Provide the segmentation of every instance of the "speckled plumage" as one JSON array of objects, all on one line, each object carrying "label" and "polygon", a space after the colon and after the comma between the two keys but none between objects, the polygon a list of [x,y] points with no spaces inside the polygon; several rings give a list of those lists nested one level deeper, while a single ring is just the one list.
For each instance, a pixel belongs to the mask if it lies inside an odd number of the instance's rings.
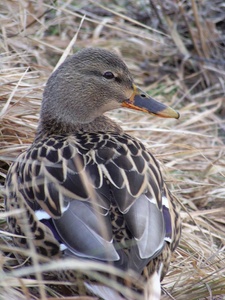
[{"label": "speckled plumage", "polygon": [[[108,261],[124,271],[132,270],[148,278],[156,272],[161,280],[165,275],[169,265],[171,253],[175,250],[180,238],[180,223],[179,214],[173,197],[164,183],[157,161],[140,141],[123,132],[121,128],[111,120],[101,114],[108,110],[123,106],[146,111],[149,107],[140,107],[136,97],[148,100],[148,96],[134,86],[132,77],[124,63],[115,55],[100,49],[86,49],[68,59],[50,78],[45,89],[39,125],[35,141],[28,150],[20,155],[10,168],[6,181],[6,210],[11,211],[17,208],[25,209],[27,219],[25,223],[23,214],[8,217],[10,231],[21,236],[26,236],[26,225],[28,220],[34,238],[33,241],[38,253],[48,257],[73,256],[77,258],[92,259],[106,263]],[[14,239],[16,244],[22,247],[28,247],[26,238],[19,237]],[[165,110],[169,117],[179,117],[172,110],[159,106],[160,113]],[[115,76],[110,79],[105,77],[105,72],[112,72]],[[150,296],[147,299],[159,299]],[[157,114],[155,107],[153,113]]]}]

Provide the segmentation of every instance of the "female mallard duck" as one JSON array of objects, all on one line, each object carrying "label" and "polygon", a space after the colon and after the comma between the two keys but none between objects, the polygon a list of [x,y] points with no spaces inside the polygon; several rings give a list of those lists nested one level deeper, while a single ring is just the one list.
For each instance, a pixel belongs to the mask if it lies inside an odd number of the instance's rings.
[{"label": "female mallard duck", "polygon": [[[125,107],[169,118],[179,118],[179,114],[172,109],[154,100],[134,85],[133,79],[126,65],[118,56],[103,49],[87,48],[68,58],[50,77],[45,88],[36,138],[30,148],[19,156],[10,168],[6,181],[6,209],[11,212],[16,208],[24,208],[28,219],[24,223],[24,214],[11,215],[8,220],[10,230],[21,237],[15,238],[15,243],[21,247],[28,247],[27,239],[20,236],[26,236],[28,222],[33,236],[33,241],[38,253],[50,257],[58,257],[62,254],[80,258],[112,263],[117,267],[125,271],[132,270],[149,278],[149,299],[160,299],[160,281],[167,272],[171,254],[177,246],[180,236],[180,221],[174,200],[164,182],[156,160],[140,141],[123,132],[122,128],[102,113],[120,107]],[[89,289],[102,296],[102,292],[89,284]]]}]

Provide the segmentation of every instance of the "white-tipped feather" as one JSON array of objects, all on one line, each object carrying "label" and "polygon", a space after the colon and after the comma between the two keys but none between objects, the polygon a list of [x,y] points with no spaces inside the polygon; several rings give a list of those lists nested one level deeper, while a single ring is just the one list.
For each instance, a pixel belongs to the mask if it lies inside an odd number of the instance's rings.
[{"label": "white-tipped feather", "polygon": [[162,205],[166,206],[169,210],[169,201],[167,197],[163,196],[162,197]]},{"label": "white-tipped feather", "polygon": [[145,291],[144,295],[145,295],[144,299],[147,300],[160,300],[161,296],[161,286],[160,281],[161,273],[163,266],[163,264],[161,264],[160,267],[159,272],[155,271],[149,278],[147,282],[145,287]]},{"label": "white-tipped feather", "polygon": [[60,250],[63,251],[69,248],[64,244],[60,244]]},{"label": "white-tipped feather", "polygon": [[38,219],[38,220],[49,219],[52,217],[46,212],[42,210],[38,210],[34,212],[36,213],[35,214]]}]

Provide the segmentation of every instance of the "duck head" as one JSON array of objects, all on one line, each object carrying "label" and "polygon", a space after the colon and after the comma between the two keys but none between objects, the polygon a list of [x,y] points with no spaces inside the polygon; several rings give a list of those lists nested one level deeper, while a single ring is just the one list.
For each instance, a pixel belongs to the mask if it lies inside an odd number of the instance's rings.
[{"label": "duck head", "polygon": [[132,76],[125,63],[115,54],[103,49],[93,48],[86,48],[69,57],[50,77],[44,90],[40,122],[47,123],[51,122],[71,125],[91,123],[107,111],[118,108],[123,107],[137,110],[167,118],[179,118],[179,113],[167,106],[155,100],[135,85]]}]

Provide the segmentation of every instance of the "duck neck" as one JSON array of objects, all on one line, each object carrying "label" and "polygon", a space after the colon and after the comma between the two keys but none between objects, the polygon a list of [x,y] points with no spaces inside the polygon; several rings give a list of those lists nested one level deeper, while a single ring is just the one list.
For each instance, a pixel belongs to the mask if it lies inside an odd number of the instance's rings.
[{"label": "duck neck", "polygon": [[41,120],[39,123],[36,134],[36,140],[47,137],[48,136],[54,135],[75,134],[76,132],[80,132],[93,133],[101,131],[108,132],[122,133],[123,131],[121,127],[119,125],[109,118],[105,116],[100,116],[93,121],[89,123],[85,124],[78,123],[76,124],[69,124],[65,122],[60,122],[57,120],[51,119],[45,120]]}]

